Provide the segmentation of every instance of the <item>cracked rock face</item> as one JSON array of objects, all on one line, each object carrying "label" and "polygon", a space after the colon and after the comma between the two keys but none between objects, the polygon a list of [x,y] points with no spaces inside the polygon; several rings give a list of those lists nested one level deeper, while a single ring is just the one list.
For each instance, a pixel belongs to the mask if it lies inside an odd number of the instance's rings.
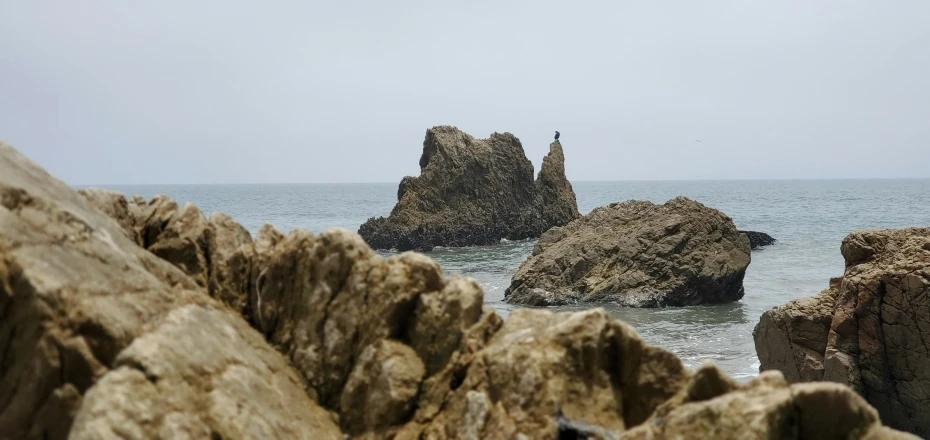
[{"label": "cracked rock face", "polygon": [[[204,433],[231,433],[227,438],[248,437],[247,426],[273,438],[293,437],[296,428],[316,427],[314,438],[341,438],[342,434],[330,416],[304,392],[301,376],[233,311],[209,297],[200,282],[138,245],[134,224],[124,221],[130,207],[102,212],[83,197],[30,162],[11,147],[0,142],[0,438],[37,439],[88,438],[202,438]],[[151,218],[165,219],[169,210],[158,210]],[[179,229],[178,237],[187,237],[187,227]],[[189,227],[195,230],[200,223],[194,220]]]},{"label": "cracked rock face", "polygon": [[908,228],[897,230],[875,230],[854,232],[843,240],[841,250],[847,266],[842,277],[831,280],[830,287],[814,297],[794,300],[764,313],[753,332],[762,370],[781,370],[790,381],[830,381],[850,385],[877,409],[883,421],[890,426],[930,437],[930,347],[930,228]]},{"label": "cracked rock face", "polygon": [[495,133],[486,139],[476,139],[453,126],[437,126],[427,130],[420,162],[421,174],[417,177],[406,176],[399,185],[397,203],[388,217],[371,218],[359,228],[359,234],[375,249],[429,250],[436,246],[466,246],[496,244],[502,239],[518,240],[537,237],[551,227],[563,225],[579,216],[574,192],[565,175],[563,149],[558,141],[551,144],[549,153],[544,159],[538,176],[534,182],[532,163],[525,156],[521,142],[510,133]]},{"label": "cracked rock face", "polygon": [[563,305],[581,302],[607,302],[636,307],[684,306],[740,300],[744,293],[742,281],[750,259],[750,243],[748,238],[737,230],[731,219],[720,212],[685,197],[677,197],[660,206],[647,201],[629,201],[601,207],[563,227],[554,228],[543,234],[529,258],[519,267],[504,297],[509,303],[537,306]]},{"label": "cracked rock face", "polygon": [[[163,195],[147,201],[89,189],[78,194],[25,159],[9,146],[0,146],[0,439],[218,438],[397,439],[555,439],[570,435],[592,438],[709,438],[773,438],[795,433],[797,438],[823,438],[825,431],[853,439],[895,438],[901,434],[882,427],[872,410],[846,388],[821,384],[789,387],[785,384],[743,388],[710,367],[693,374],[670,352],[644,343],[630,326],[611,320],[601,308],[571,314],[518,309],[504,321],[483,303],[483,295],[475,280],[444,274],[436,263],[421,254],[407,253],[385,258],[374,253],[357,234],[338,228],[316,235],[300,229],[286,235],[266,224],[253,240],[233,220],[216,213],[207,218],[192,205],[180,206]],[[794,417],[783,413],[788,404],[796,408]]]}]

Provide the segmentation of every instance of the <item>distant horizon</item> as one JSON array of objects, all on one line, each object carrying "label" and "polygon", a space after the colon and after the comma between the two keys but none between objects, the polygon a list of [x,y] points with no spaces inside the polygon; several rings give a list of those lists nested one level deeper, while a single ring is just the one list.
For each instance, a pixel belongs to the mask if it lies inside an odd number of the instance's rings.
[{"label": "distant horizon", "polygon": [[565,175],[590,181],[725,181],[930,178],[930,51],[924,49],[930,38],[930,2],[877,2],[869,0],[787,0],[780,2],[613,2],[601,0],[570,5],[552,0],[489,2],[309,2],[286,0],[272,4],[234,0],[219,4],[175,0],[135,3],[102,0],[0,3],[0,15],[10,18],[0,28],[0,137],[64,182],[124,182],[134,184],[390,183],[419,172],[418,161],[427,128],[449,124],[479,139],[506,131],[518,137],[529,160],[538,171],[557,129],[565,152]]},{"label": "distant horizon", "polygon": [[[774,182],[805,181],[874,181],[913,180],[930,180],[930,177],[838,177],[822,178],[813,177],[809,178],[720,178],[698,179],[626,179],[604,180],[575,180],[569,179],[569,183],[603,183],[626,182],[735,182],[750,181],[759,182],[770,181]],[[73,187],[96,187],[119,186],[127,187],[140,186],[258,186],[265,185],[269,186],[290,185],[398,185],[400,180],[394,182],[378,181],[332,182],[242,182],[198,183],[123,183],[67,184]]]}]

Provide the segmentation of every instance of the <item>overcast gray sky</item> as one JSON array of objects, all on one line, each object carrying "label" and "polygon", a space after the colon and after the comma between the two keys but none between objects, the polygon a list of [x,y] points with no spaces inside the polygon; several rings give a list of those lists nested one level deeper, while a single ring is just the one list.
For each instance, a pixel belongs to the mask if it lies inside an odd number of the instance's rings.
[{"label": "overcast gray sky", "polygon": [[930,177],[930,0],[528,1],[242,1],[11,0],[0,2],[0,137],[71,184],[166,183],[393,182],[416,173],[425,129],[434,125],[453,124],[477,137],[505,130],[518,135],[537,170],[555,129],[561,131],[570,180],[886,177]]}]

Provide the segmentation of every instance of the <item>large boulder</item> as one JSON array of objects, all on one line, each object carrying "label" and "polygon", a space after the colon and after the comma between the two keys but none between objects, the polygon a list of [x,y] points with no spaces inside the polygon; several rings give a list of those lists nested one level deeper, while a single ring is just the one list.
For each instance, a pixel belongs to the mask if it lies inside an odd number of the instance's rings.
[{"label": "large boulder", "polygon": [[[134,197],[105,213],[6,146],[0,145],[0,362],[0,438],[50,439],[235,438],[409,439],[616,438],[620,436],[706,438],[709,432],[722,438],[821,438],[825,432],[851,439],[895,438],[902,434],[883,428],[871,409],[846,388],[824,384],[758,387],[749,393],[715,369],[691,374],[671,352],[644,343],[633,329],[597,309],[572,314],[527,309],[513,312],[505,322],[486,305],[476,281],[456,276],[446,277],[432,259],[410,252],[385,258],[373,252],[357,234],[337,228],[315,235],[300,229],[285,235],[265,225],[252,243],[244,240],[231,219],[213,214],[208,220],[162,196],[154,205]],[[248,280],[244,320],[239,305],[211,297],[215,255],[237,255],[248,263],[222,275],[222,279]],[[127,212],[148,212],[141,223],[116,221]],[[226,238],[211,240],[211,230],[226,230]],[[817,426],[810,423],[809,407],[816,407]],[[791,419],[787,405],[797,407],[801,416]],[[144,249],[161,242],[158,255]],[[122,201],[110,195],[96,200]]]},{"label": "large boulder", "polygon": [[529,257],[519,268],[504,295],[509,303],[537,306],[563,305],[580,302],[606,302],[635,307],[683,306],[739,300],[744,295],[743,278],[750,259],[750,244],[748,238],[737,230],[731,219],[720,212],[685,197],[679,197],[659,206],[647,201],[628,201],[597,208],[588,214],[562,227],[553,228],[542,235]]},{"label": "large boulder", "polygon": [[268,347],[259,333],[246,324],[239,315],[210,297],[198,283],[179,269],[137,245],[125,222],[117,222],[106,214],[124,216],[128,210],[99,211],[76,192],[29,161],[9,146],[0,142],[0,438],[21,439],[108,438],[257,438],[343,438],[332,416],[303,391],[303,380],[282,355]]},{"label": "large boulder", "polygon": [[762,370],[781,370],[790,381],[833,381],[851,386],[876,408],[884,421],[893,427],[930,437],[930,322],[930,228],[907,228],[909,229],[857,231],[847,236],[840,245],[846,268],[842,277],[831,280],[829,288],[812,298],[797,299],[765,312],[753,332]]},{"label": "large boulder", "polygon": [[436,246],[465,246],[494,244],[505,238],[512,240],[535,238],[553,226],[563,225],[579,216],[574,191],[565,176],[563,151],[559,141],[551,143],[549,153],[543,160],[538,178],[534,180],[533,164],[526,157],[519,139],[509,133],[494,133],[487,139],[476,139],[453,126],[437,126],[427,130],[420,162],[421,176],[403,178],[398,189],[398,201],[388,217],[371,218],[359,228],[359,234],[375,249],[429,250]]}]

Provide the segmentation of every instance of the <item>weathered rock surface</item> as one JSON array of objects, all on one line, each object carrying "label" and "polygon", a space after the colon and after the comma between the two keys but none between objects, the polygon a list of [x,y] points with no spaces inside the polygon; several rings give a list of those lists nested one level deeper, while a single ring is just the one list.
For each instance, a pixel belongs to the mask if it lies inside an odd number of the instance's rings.
[{"label": "weathered rock surface", "polygon": [[[645,344],[631,328],[598,309],[575,313],[517,310],[505,321],[483,304],[483,293],[473,280],[444,274],[432,259],[409,252],[385,259],[372,251],[357,234],[336,228],[317,235],[298,229],[286,235],[266,225],[252,243],[229,218],[217,214],[208,219],[161,196],[150,202],[128,198],[124,209],[96,210],[88,200],[107,201],[103,206],[124,206],[118,197],[97,192],[82,197],[3,144],[0,149],[0,439],[206,438],[555,439],[571,435],[599,438],[708,438],[710,432],[723,438],[772,438],[795,431],[799,439],[830,432],[849,438],[894,438],[901,434],[881,427],[872,409],[841,385],[739,387],[714,368],[691,374],[671,352]],[[216,255],[238,255],[246,263],[222,274],[222,280],[246,280],[244,320],[238,305],[215,299]],[[783,407],[798,407],[803,415],[790,418]],[[135,244],[158,250],[171,264]]]},{"label": "weathered rock surface", "polygon": [[[195,281],[170,264],[137,246],[127,228],[97,209],[62,182],[56,180],[6,144],[0,143],[0,439],[62,439],[70,434],[74,438],[195,438],[211,433],[230,433],[230,438],[250,436],[245,425],[273,438],[291,437],[298,426],[305,437],[338,438],[343,437],[332,418],[303,391],[300,376],[237,315],[209,297]],[[108,211],[121,217],[126,210]]]},{"label": "weathered rock surface", "polygon": [[359,234],[375,249],[429,250],[436,246],[466,246],[498,243],[502,239],[516,240],[537,237],[551,227],[563,225],[579,216],[574,192],[564,173],[564,155],[559,141],[551,143],[549,153],[543,160],[538,178],[534,181],[533,165],[525,156],[521,142],[510,133],[494,133],[487,139],[476,139],[454,127],[438,126],[427,130],[420,162],[420,177],[403,177],[398,190],[398,201],[388,217],[371,218],[359,228]]},{"label": "weathered rock surface", "polygon": [[185,438],[319,438],[342,439],[342,434],[336,429],[331,415],[312,401],[304,390],[304,382],[285,359],[242,319],[230,313],[207,306],[189,305],[171,311],[154,330],[138,337],[117,356],[112,369],[87,391],[69,439],[156,438],[168,439]]},{"label": "weathered rock surface", "polygon": [[738,231],[729,217],[688,198],[679,197],[658,206],[648,201],[629,201],[596,208],[590,213],[562,227],[553,228],[541,236],[531,255],[519,268],[505,294],[505,299],[511,303],[538,306],[569,304],[579,302],[607,302],[636,307],[683,306],[740,300],[744,293],[742,281],[750,259],[749,239]]},{"label": "weathered rock surface", "polygon": [[814,297],[794,300],[764,313],[753,332],[762,370],[781,370],[790,381],[832,381],[850,385],[874,407],[889,426],[930,437],[930,322],[930,228],[909,228],[897,230],[874,230],[853,232],[843,240],[841,248],[846,264],[844,276],[830,281],[830,287]]},{"label": "weathered rock surface", "polygon": [[739,232],[743,233],[749,238],[751,249],[754,250],[763,247],[775,244],[777,240],[767,234],[762,232],[741,230]]},{"label": "weathered rock surface", "polygon": [[917,437],[881,427],[878,413],[848,387],[831,384],[802,384],[790,386],[778,372],[765,372],[745,385],[740,385],[725,376],[715,367],[706,365],[698,369],[683,389],[674,397],[659,407],[648,421],[629,431],[619,438],[634,440],[639,439],[846,439],[915,439]]},{"label": "weathered rock surface", "polygon": [[247,230],[226,214],[214,213],[208,218],[195,206],[189,203],[179,207],[175,201],[164,195],[156,196],[147,202],[137,196],[129,199],[117,192],[95,188],[78,190],[80,194],[94,206],[115,219],[123,229],[125,235],[157,256],[179,268],[193,279],[200,287],[207,288],[210,295],[224,302],[241,313],[247,314],[248,293],[252,274],[251,266],[254,249],[251,236]]}]

